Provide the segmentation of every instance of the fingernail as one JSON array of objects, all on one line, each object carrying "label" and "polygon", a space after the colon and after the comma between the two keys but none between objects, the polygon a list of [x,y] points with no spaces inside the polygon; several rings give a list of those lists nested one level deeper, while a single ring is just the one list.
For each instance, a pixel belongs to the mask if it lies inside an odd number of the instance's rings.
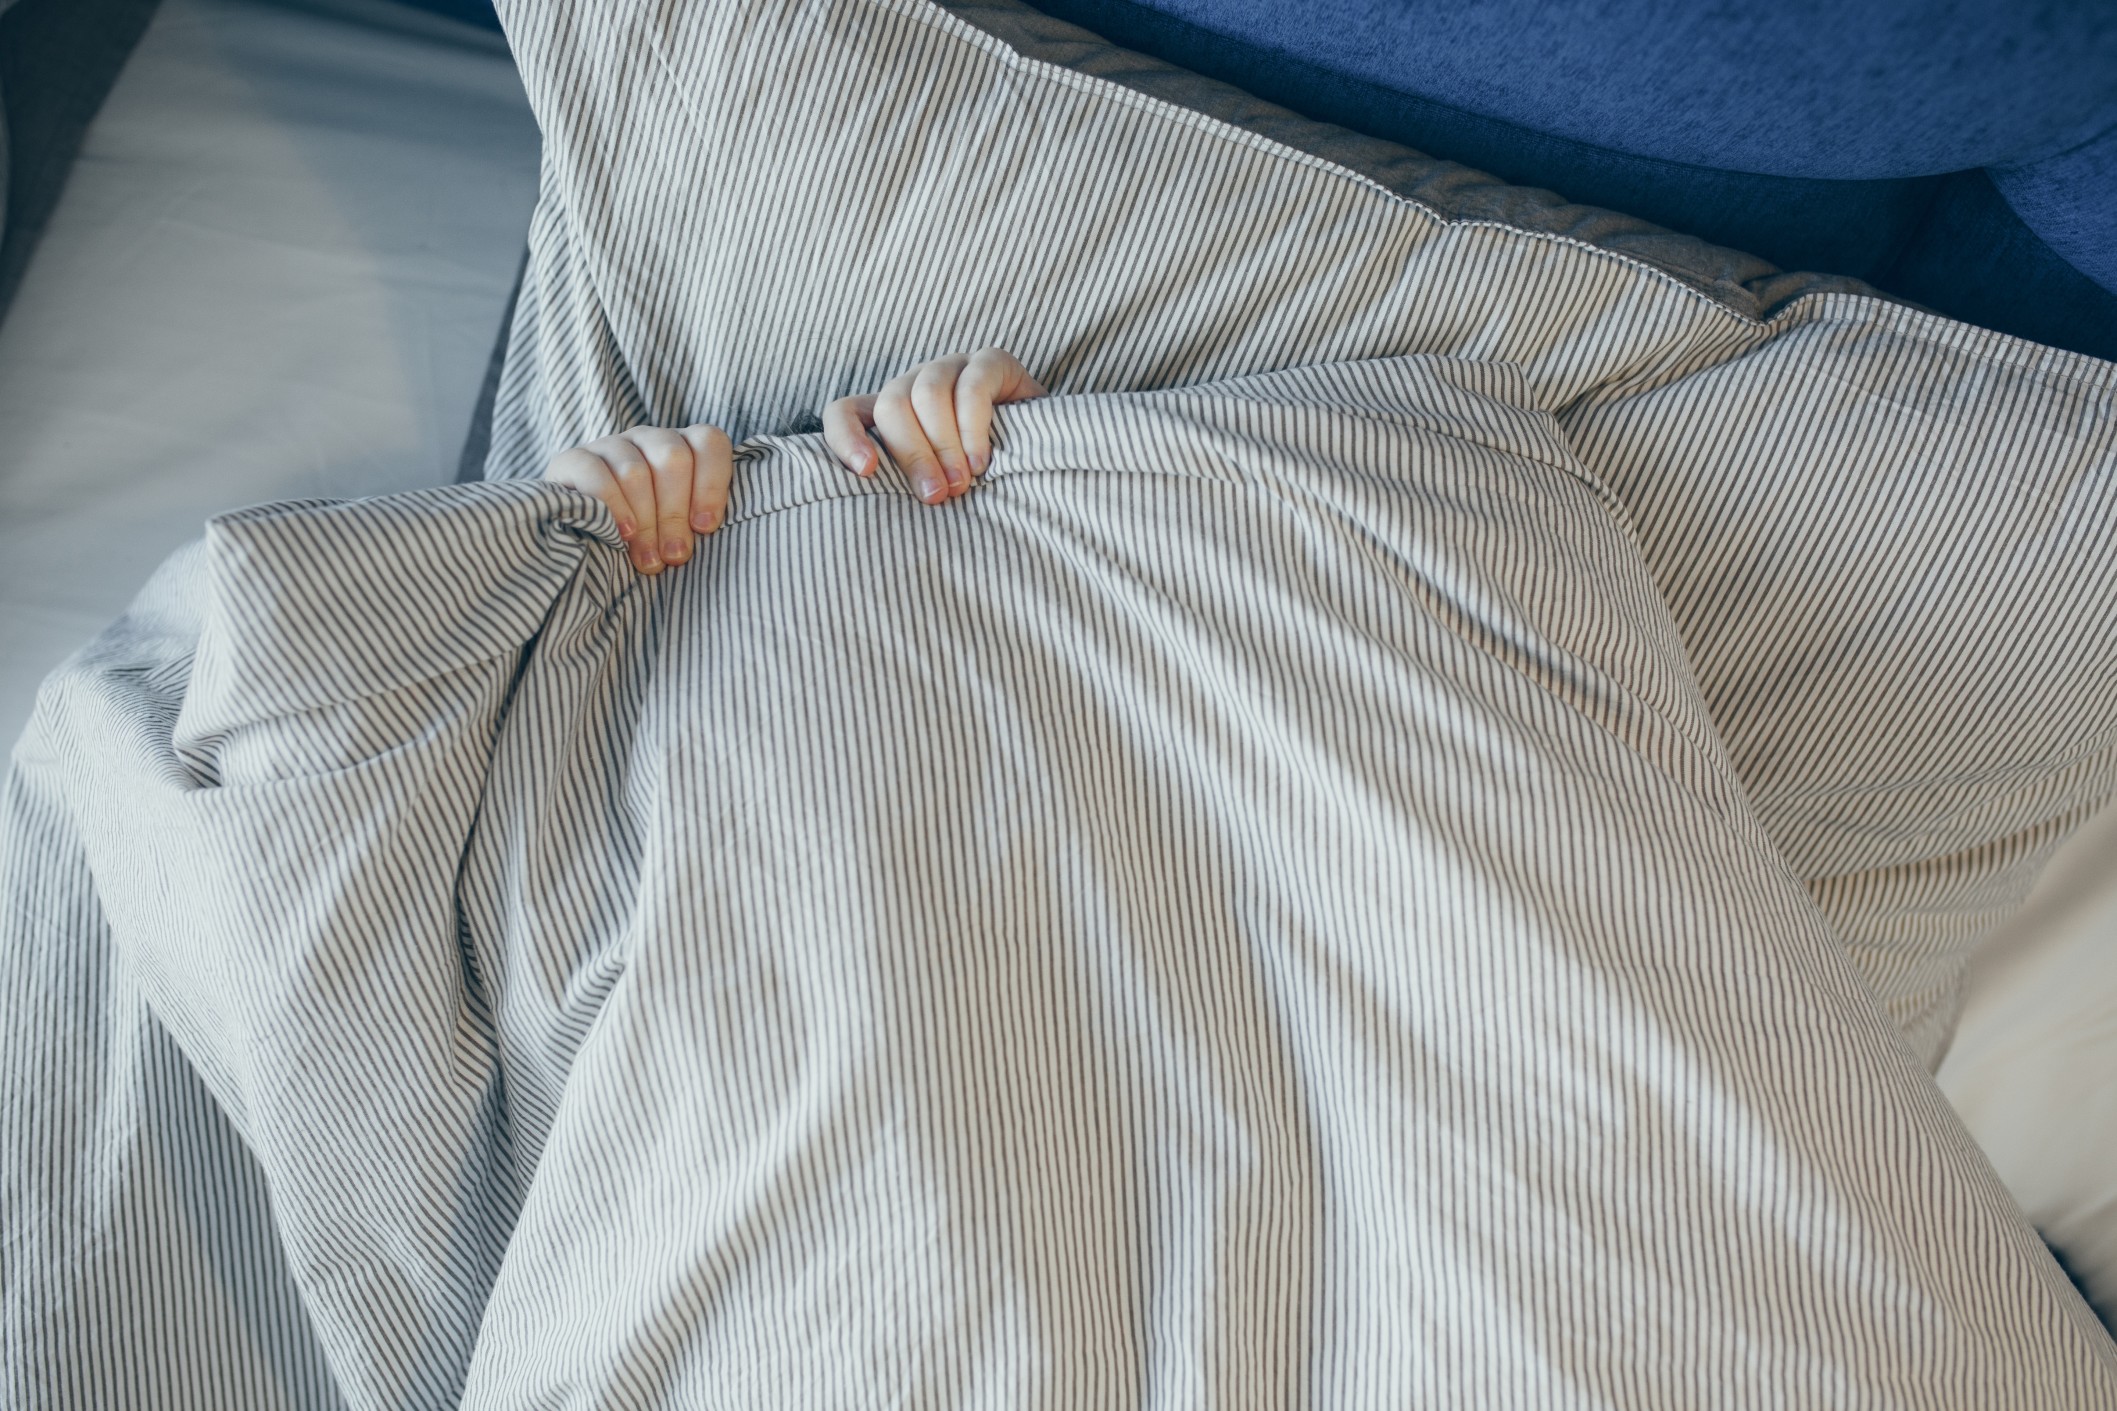
[{"label": "fingernail", "polygon": [[959,489],[968,485],[970,478],[968,462],[961,455],[951,455],[944,458],[944,466],[951,486]]},{"label": "fingernail", "polygon": [[694,513],[691,518],[691,524],[694,530],[700,533],[710,532],[712,528],[712,516],[710,511],[702,509]]},{"label": "fingernail", "polygon": [[916,481],[916,492],[921,499],[930,502],[934,502],[943,497],[944,487],[941,481],[929,474],[922,474]]},{"label": "fingernail", "polygon": [[669,563],[681,562],[687,551],[685,544],[673,536],[664,539],[660,550],[662,558]]},{"label": "fingernail", "polygon": [[634,534],[636,526],[630,521],[621,519],[617,523],[617,529],[621,537],[629,539]]},{"label": "fingernail", "polygon": [[973,475],[982,475],[989,466],[990,458],[990,451],[983,451],[972,456]]}]

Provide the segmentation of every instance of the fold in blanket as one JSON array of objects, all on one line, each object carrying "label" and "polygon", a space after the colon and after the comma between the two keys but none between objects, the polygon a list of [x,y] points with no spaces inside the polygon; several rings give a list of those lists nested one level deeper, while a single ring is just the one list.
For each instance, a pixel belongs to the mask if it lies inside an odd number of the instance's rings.
[{"label": "fold in blanket", "polygon": [[463,486],[354,504],[276,505],[223,518],[47,689],[9,781],[0,1030],[4,1386],[19,1406],[992,1406],[1346,1404],[2093,1406],[2117,1394],[2117,1361],[1753,818],[1625,523],[1506,366],[1411,358],[1297,370],[1174,393],[1054,398],[1002,410],[995,466],[973,495],[940,511],[835,469],[815,437],[746,445],[733,515],[685,569],[636,578],[593,502],[545,484]]}]

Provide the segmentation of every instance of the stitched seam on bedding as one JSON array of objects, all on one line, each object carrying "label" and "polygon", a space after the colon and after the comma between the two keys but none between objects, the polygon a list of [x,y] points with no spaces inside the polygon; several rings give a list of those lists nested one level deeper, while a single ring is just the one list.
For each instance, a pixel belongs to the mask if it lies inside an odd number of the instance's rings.
[{"label": "stitched seam on bedding", "polygon": [[[1799,298],[1772,321],[1776,322],[1815,299],[1825,314],[1839,311],[1835,301],[1862,301],[1913,317],[1932,329],[1934,342],[1953,352],[2030,376],[2043,386],[2095,393],[2117,392],[2117,362],[2037,343],[1903,305],[1839,291],[1822,291]],[[1807,324],[1824,321],[1813,317],[1802,320]],[[1926,328],[1910,330],[1923,336]],[[2066,367],[2066,363],[2079,363],[2079,368]]]}]

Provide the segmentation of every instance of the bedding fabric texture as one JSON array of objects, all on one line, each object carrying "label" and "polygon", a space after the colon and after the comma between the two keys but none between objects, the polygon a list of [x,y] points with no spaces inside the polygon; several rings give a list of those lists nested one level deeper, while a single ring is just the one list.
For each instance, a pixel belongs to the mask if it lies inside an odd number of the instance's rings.
[{"label": "bedding fabric texture", "polygon": [[[545,135],[544,184],[494,426],[493,479],[533,476],[549,450],[629,421],[705,417],[748,439],[731,525],[683,572],[632,579],[598,509],[550,486],[502,483],[230,515],[49,687],[8,782],[4,960],[6,1376],[27,1405],[1250,1404],[1258,1394],[1321,1404],[2103,1406],[2117,1393],[2117,1357],[1923,1070],[1944,1041],[1963,958],[2110,782],[2112,368],[1711,255],[1644,264],[1653,235],[1554,205],[1520,228],[1441,214],[1420,198],[1490,198],[1461,172],[1242,106],[1233,124],[1034,57],[1083,41],[1015,8],[841,3],[517,6],[502,11]],[[834,471],[800,419],[922,356],[1003,341],[1066,395],[1006,410],[992,482],[943,512]]]},{"label": "bedding fabric texture", "polygon": [[950,514],[918,505],[900,476],[847,477],[812,434],[747,444],[728,525],[684,572],[634,576],[600,506],[539,482],[266,507],[226,516],[46,691],[8,783],[6,1043],[6,1375],[19,1405],[726,1406],[1435,1405],[2101,1407],[2117,1394],[2117,1351],[2039,1244],[1762,829],[1619,503],[1578,461],[1515,367],[1414,356],[1317,366],[1157,393],[1060,397],[1004,410],[988,482]]},{"label": "bedding fabric texture", "polygon": [[[1195,79],[1180,92],[1219,111],[1173,107],[1101,73],[1153,90],[1168,74],[1018,4],[683,7],[668,14],[536,4],[502,12],[546,140],[542,187],[495,412],[488,475],[535,476],[554,451],[634,423],[714,422],[740,437],[814,423],[814,409],[939,353],[1000,342],[1059,392],[1151,388],[1343,358],[1430,352],[1517,364],[1587,466],[1623,501],[1760,817],[1918,1051],[1939,1061],[1971,953],[2021,901],[2043,861],[2117,786],[2117,365],[1966,327],[1877,298],[1852,281],[1807,277],[1314,123]],[[2063,641],[2026,670],[2018,634],[1991,629],[2002,604],[2036,617],[2035,640]],[[653,215],[673,199],[700,209],[682,224]],[[619,85],[606,75],[635,68],[662,77]],[[725,200],[765,182],[774,199]]]}]

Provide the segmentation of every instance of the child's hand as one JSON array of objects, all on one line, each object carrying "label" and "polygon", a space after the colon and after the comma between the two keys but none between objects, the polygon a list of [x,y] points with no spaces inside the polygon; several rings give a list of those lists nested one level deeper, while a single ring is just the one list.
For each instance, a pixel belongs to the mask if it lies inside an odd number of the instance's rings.
[{"label": "child's hand", "polygon": [[911,481],[917,496],[932,505],[963,494],[986,467],[991,456],[990,429],[994,406],[1044,396],[1045,391],[1010,353],[998,348],[986,348],[976,354],[937,359],[892,379],[874,396],[840,398],[829,405],[823,416],[825,440],[839,460],[861,476],[872,476],[880,457],[866,430],[872,426]]},{"label": "child's hand", "polygon": [[679,430],[642,426],[565,451],[551,461],[543,477],[585,491],[602,502],[615,519],[633,565],[644,574],[658,574],[665,565],[681,564],[692,555],[693,535],[716,531],[725,515],[733,466],[731,441],[720,429],[699,423]]}]

